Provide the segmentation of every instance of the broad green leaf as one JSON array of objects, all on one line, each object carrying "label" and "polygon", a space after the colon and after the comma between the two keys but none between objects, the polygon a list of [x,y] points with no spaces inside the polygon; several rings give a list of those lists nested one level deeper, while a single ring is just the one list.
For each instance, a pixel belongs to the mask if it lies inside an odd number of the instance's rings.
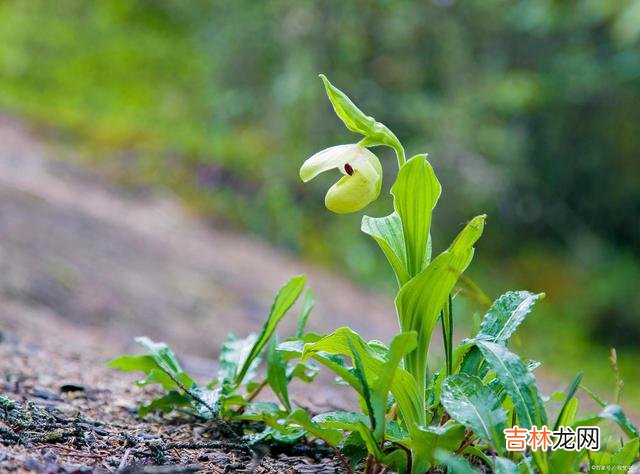
[{"label": "broad green leaf", "polygon": [[287,365],[287,370],[286,375],[289,382],[293,379],[296,378],[304,382],[309,383],[313,381],[320,371],[319,366],[312,361],[307,361],[305,362],[301,362],[294,365]]},{"label": "broad green leaf", "polygon": [[294,426],[281,425],[276,418],[267,416],[263,418],[267,426],[261,433],[251,434],[246,437],[249,444],[253,445],[271,440],[284,444],[292,444],[296,443],[308,433],[305,429]]},{"label": "broad green leaf", "polygon": [[178,373],[182,371],[180,365],[172,351],[168,347],[165,343],[157,343],[146,337],[138,337],[134,340],[146,349],[156,362],[159,365],[172,373]]},{"label": "broad green leaf", "polygon": [[340,448],[341,453],[348,458],[351,469],[355,472],[359,464],[368,454],[365,443],[358,431],[353,431],[345,438]]},{"label": "broad green leaf", "polygon": [[590,469],[597,470],[598,467],[602,467],[602,470],[606,472],[612,472],[608,469],[605,469],[605,466],[609,467],[612,463],[612,456],[610,452],[604,451],[596,451],[590,453]]},{"label": "broad green leaf", "polygon": [[[310,357],[323,365],[333,372],[348,385],[352,387],[362,396],[362,388],[358,380],[345,364],[341,357],[324,352],[315,352]],[[279,344],[278,349],[283,355],[286,360],[303,357],[304,349],[306,343],[312,344],[321,340],[326,336],[319,336],[306,334],[304,338],[300,340],[290,340]],[[302,364],[308,361],[303,359]]]},{"label": "broad green leaf", "polygon": [[140,337],[135,340],[148,351],[147,355],[134,356],[126,355],[111,360],[106,363],[108,367],[128,372],[137,371],[141,371],[147,375],[146,379],[138,381],[138,385],[159,384],[166,390],[176,389],[177,390],[188,389],[196,384],[191,377],[183,371],[173,352],[163,343],[156,343],[145,337]]},{"label": "broad green leaf", "polygon": [[[345,378],[345,369],[334,362],[331,366],[326,363],[327,356],[322,353],[348,356],[349,358],[359,357],[369,380],[378,376],[382,371],[386,360],[379,355],[378,351],[373,349],[356,333],[346,326],[338,329],[331,334],[314,343],[305,344],[302,359],[313,357],[320,362],[326,365],[344,379],[359,392],[361,396],[365,396],[361,384],[348,370]],[[391,384],[391,390],[403,418],[408,424],[425,417],[415,379],[404,369],[398,368]],[[358,353],[355,357],[354,352]]]},{"label": "broad green leaf", "polygon": [[377,121],[372,117],[366,115],[352,102],[346,94],[331,84],[329,80],[322,73],[320,76],[324,83],[328,97],[333,106],[335,112],[349,130],[361,134],[367,138],[362,145],[371,146],[385,144],[395,149],[399,156],[404,155],[401,144],[395,135],[383,124]]},{"label": "broad green leaf", "polygon": [[485,339],[499,343],[506,344],[511,336],[522,322],[538,300],[544,297],[544,293],[534,294],[527,291],[509,291],[498,298],[493,304],[484,317],[481,324],[480,331],[477,337],[479,339]]},{"label": "broad green leaf", "polygon": [[397,212],[395,212],[385,217],[377,218],[366,216],[362,218],[361,230],[372,237],[377,242],[390,264],[396,276],[400,288],[410,279],[407,269],[406,251],[401,219]]},{"label": "broad green leaf", "polygon": [[640,445],[640,440],[636,438],[629,441],[615,453],[613,455],[611,460],[611,464],[615,466],[621,466],[628,467],[633,464],[636,459],[638,458]]},{"label": "broad green leaf", "polygon": [[252,401],[243,405],[243,411],[235,414],[233,419],[247,421],[263,421],[267,417],[274,419],[286,418],[287,414],[277,403],[261,401]]},{"label": "broad green leaf", "polygon": [[362,422],[358,422],[355,426],[358,433],[359,433],[365,444],[369,453],[373,455],[377,461],[383,461],[384,455],[381,449],[379,443],[375,439],[369,428],[366,424]]},{"label": "broad green leaf", "polygon": [[493,393],[479,378],[465,374],[456,374],[447,378],[442,385],[441,402],[449,415],[455,420],[469,428],[480,438],[487,443],[492,443],[501,454],[504,446],[504,437],[503,432],[506,420],[506,414],[499,401]]},{"label": "broad green leaf", "polygon": [[354,366],[352,371],[358,380],[362,389],[362,398],[366,407],[366,412],[369,416],[370,420],[371,429],[376,430],[376,419],[374,416],[374,411],[372,406],[370,386],[367,377],[367,371],[364,366],[360,352],[360,350],[355,348],[354,342],[350,337],[346,340],[350,350],[349,353],[352,359]]},{"label": "broad green leaf", "polygon": [[393,338],[390,344],[387,358],[382,367],[371,383],[371,404],[373,411],[373,417],[375,421],[374,432],[374,436],[380,443],[384,439],[386,410],[389,393],[403,357],[416,348],[417,340],[415,331],[408,333],[402,333]]},{"label": "broad green leaf", "polygon": [[278,442],[288,444],[292,444],[298,441],[307,434],[307,431],[303,428],[288,423],[285,418],[287,415],[278,409],[271,411],[256,407],[256,411],[262,415],[262,421],[269,427],[265,431],[266,439],[270,438]]},{"label": "broad green leaf", "polygon": [[369,422],[368,418],[364,415],[360,413],[341,411],[334,411],[332,412],[328,412],[322,413],[313,417],[312,421],[322,427],[338,429],[346,431],[354,431],[357,423],[361,422],[365,424]]},{"label": "broad green leaf", "polygon": [[288,361],[292,359],[301,357],[305,343],[315,343],[327,335],[324,335],[308,332],[299,337],[287,338],[277,346],[278,351],[280,351],[285,361]]},{"label": "broad green leaf", "polygon": [[281,319],[295,302],[303,289],[306,281],[306,275],[300,275],[290,279],[280,290],[277,295],[272,306],[268,317],[255,343],[235,378],[236,385],[240,385],[251,367],[254,361],[260,354],[272,335]]},{"label": "broad green leaf", "polygon": [[[302,354],[305,342],[315,342],[323,337],[313,333],[306,333],[299,338],[291,338],[277,345],[276,349],[285,363],[296,358],[300,358]],[[319,366],[312,361],[306,361],[304,362],[298,362],[294,364],[287,364],[286,375],[289,383],[294,377],[308,383],[314,380],[319,372]]]},{"label": "broad green leaf", "polygon": [[479,471],[472,466],[464,457],[455,455],[439,448],[435,453],[435,460],[439,463],[447,467],[448,471],[454,474],[477,474]]},{"label": "broad green leaf", "polygon": [[[388,467],[391,472],[396,472],[400,473],[407,472],[408,458],[408,454],[405,450],[400,448],[393,445],[384,452],[384,456],[382,460],[382,464]],[[393,449],[390,452],[389,449]]]},{"label": "broad green leaf", "polygon": [[140,337],[135,340],[148,350],[149,355],[137,356],[123,356],[112,360],[107,363],[109,367],[126,371],[142,371],[147,375],[146,379],[136,382],[140,386],[155,384],[161,385],[168,393],[146,405],[141,405],[138,412],[140,416],[144,416],[151,411],[160,410],[167,412],[179,406],[190,406],[195,413],[206,418],[210,418],[218,413],[212,407],[216,405],[219,395],[219,390],[213,390],[198,387],[194,380],[183,371],[177,359],[171,350],[163,343],[156,343],[145,337]]},{"label": "broad green leaf", "polygon": [[[210,389],[204,388],[194,385],[188,392],[199,399],[198,400],[194,399],[192,403],[197,413],[203,418],[210,419],[218,417],[220,410],[221,395],[222,391],[221,389]],[[199,401],[200,399],[204,404]]]},{"label": "broad green leaf", "polygon": [[[506,345],[509,339],[531,310],[536,301],[544,297],[544,293],[536,294],[525,291],[510,291],[497,298],[483,318],[477,338],[484,339]],[[465,373],[483,378],[486,373],[486,368],[482,367],[482,356],[477,348],[473,348],[466,355],[460,370]]]},{"label": "broad green leaf", "polygon": [[342,440],[343,436],[340,430],[331,428],[323,427],[316,423],[308,416],[307,412],[301,409],[295,409],[287,418],[287,422],[292,422],[299,425],[309,433],[315,437],[323,440],[331,446],[336,447]]},{"label": "broad green leaf", "polygon": [[461,454],[463,455],[472,456],[481,460],[488,466],[491,466],[493,463],[493,456],[483,450],[480,446],[476,445],[467,446]]},{"label": "broad green leaf", "polygon": [[500,344],[478,340],[476,344],[490,367],[495,371],[497,379],[501,382],[512,401],[521,427],[529,429],[535,425],[539,427],[547,424],[546,415],[534,376],[527,368],[519,357]]},{"label": "broad green leaf", "polygon": [[426,387],[427,355],[432,334],[439,315],[447,300],[459,276],[471,262],[474,251],[473,246],[481,235],[484,227],[485,216],[478,216],[471,221],[460,233],[448,249],[437,257],[419,274],[402,287],[395,301],[401,327],[403,332],[416,331],[418,335],[418,345],[416,350],[408,354],[405,358],[405,369],[415,377],[421,394],[425,393]]},{"label": "broad green leaf", "polygon": [[[526,456],[518,463],[518,474],[536,474],[536,470],[534,465],[533,456]],[[568,471],[557,471],[550,469],[549,473],[562,472],[570,472]]]},{"label": "broad green leaf", "polygon": [[156,384],[161,385],[163,389],[168,390],[176,389],[177,390],[181,390],[180,386],[165,371],[156,366],[157,367],[149,371],[145,379],[136,381],[136,385],[141,387],[143,386]]},{"label": "broad green leaf", "polygon": [[152,356],[148,355],[141,355],[137,356],[129,355],[124,355],[110,360],[105,364],[107,367],[118,370],[128,372],[132,372],[139,371],[147,374],[152,370],[158,367]]},{"label": "broad green leaf", "polygon": [[169,413],[177,407],[188,406],[192,406],[193,399],[187,395],[174,390],[171,390],[165,395],[152,401],[147,404],[142,404],[138,409],[138,414],[140,417],[144,417],[149,413],[159,410],[165,413]]},{"label": "broad green leaf", "polygon": [[284,407],[289,411],[291,410],[291,406],[289,398],[287,372],[286,374],[287,367],[280,353],[276,348],[278,344],[278,339],[277,334],[274,334],[272,341],[269,347],[267,361],[267,382]]},{"label": "broad green leaf", "polygon": [[477,376],[483,379],[488,369],[483,364],[484,360],[482,355],[479,349],[474,346],[469,349],[464,356],[462,363],[460,367],[460,372],[465,374]]},{"label": "broad green leaf", "polygon": [[467,276],[462,275],[459,279],[458,283],[456,286],[456,291],[465,296],[467,300],[474,302],[484,310],[488,310],[492,303],[491,299],[486,294],[472,279]]},{"label": "broad green leaf", "polygon": [[311,288],[308,288],[305,295],[301,312],[298,321],[297,329],[296,333],[296,337],[300,338],[303,334],[310,314],[314,307],[316,302],[314,294]]},{"label": "broad green leaf", "polygon": [[614,422],[631,438],[636,438],[640,437],[640,432],[637,427],[634,426],[627,417],[619,405],[609,404],[598,415],[600,418],[610,420]]},{"label": "broad green leaf", "polygon": [[[468,352],[473,349],[477,349],[471,340],[465,340],[459,344],[457,348],[453,351],[452,362],[452,366],[453,368],[452,373],[458,372],[463,360]],[[436,400],[440,400],[441,388],[443,382],[447,376],[446,371],[443,369],[436,373],[434,376],[431,388],[434,401]]]},{"label": "broad green leaf", "polygon": [[426,254],[430,231],[432,211],[435,206],[441,191],[441,187],[430,164],[426,159],[426,155],[417,155],[406,162],[399,171],[397,178],[391,189],[394,199],[394,208],[401,219],[407,258],[407,270],[410,277],[417,275],[428,263],[431,256]]},{"label": "broad green leaf", "polygon": [[518,474],[519,472],[518,466],[511,460],[507,458],[501,457],[496,457],[494,464],[494,474]]},{"label": "broad green leaf", "polygon": [[149,351],[149,354],[154,360],[160,369],[177,380],[188,389],[196,383],[182,369],[177,359],[172,351],[166,344],[153,342],[153,341],[146,337],[136,337],[135,341]]},{"label": "broad green leaf", "polygon": [[[226,385],[233,384],[238,374],[238,372],[248,358],[252,350],[256,343],[258,335],[251,334],[245,338],[236,338],[233,334],[229,334],[222,345],[219,358],[218,379],[221,385]],[[244,378],[251,380],[255,375],[258,366],[260,362],[260,357],[255,357]]]},{"label": "broad green leaf", "polygon": [[341,357],[333,354],[320,352],[318,353],[314,353],[311,357],[315,360],[323,365],[336,374],[336,375],[339,380],[355,389],[361,396],[364,396],[364,390],[358,378],[356,377],[351,369],[347,367]]},{"label": "broad green leaf", "polygon": [[[466,340],[458,345],[453,352],[453,368],[452,372],[456,373],[468,351],[475,348],[473,342]],[[447,377],[446,370],[441,370],[433,375],[433,381],[430,386],[433,403],[440,399],[440,395],[442,391],[442,383]]]},{"label": "broad green leaf", "polygon": [[565,473],[580,472],[578,466],[580,457],[582,453],[572,450],[558,450],[551,453],[549,461],[549,472],[554,473]]},{"label": "broad green leaf", "polygon": [[[555,423],[553,427],[553,431],[558,430],[560,425],[564,425],[571,424],[571,421],[568,420],[566,416],[567,411],[571,411],[570,403],[574,398],[574,396],[579,386],[583,376],[583,372],[579,372],[576,376],[572,382],[567,388],[563,404],[559,412]],[[577,398],[576,403],[577,405]]]},{"label": "broad green leaf", "polygon": [[436,452],[441,449],[447,452],[453,452],[459,447],[464,437],[465,429],[463,425],[456,423],[449,422],[441,426],[419,426],[412,430],[409,446],[411,447],[413,454],[413,472],[425,472],[428,467],[438,464],[435,458]]},{"label": "broad green leaf", "polygon": [[562,411],[558,414],[557,423],[557,428],[554,424],[554,430],[561,426],[572,426],[575,422],[575,417],[577,413],[579,402],[578,398],[573,397],[564,403]]},{"label": "broad green leaf", "polygon": [[[322,427],[338,429],[344,431],[353,431],[357,430],[357,424],[362,423],[368,425],[369,421],[368,417],[360,413],[341,411],[336,411],[332,412],[328,412],[317,415],[312,420]],[[405,441],[408,435],[407,431],[403,428],[395,421],[386,419],[386,431],[385,440],[400,442]]]}]

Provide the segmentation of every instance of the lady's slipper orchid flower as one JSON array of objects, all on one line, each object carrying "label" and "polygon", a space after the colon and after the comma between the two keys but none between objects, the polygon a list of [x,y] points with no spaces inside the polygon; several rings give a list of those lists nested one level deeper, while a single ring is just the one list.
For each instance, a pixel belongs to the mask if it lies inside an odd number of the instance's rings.
[{"label": "lady's slipper orchid flower", "polygon": [[325,198],[325,204],[328,209],[336,213],[350,213],[359,211],[376,199],[380,193],[382,181],[382,167],[377,157],[365,147],[357,144],[347,144],[330,147],[317,153],[304,162],[300,170],[300,176],[303,182],[307,182],[319,174],[332,169],[338,169],[345,175],[328,190]]}]

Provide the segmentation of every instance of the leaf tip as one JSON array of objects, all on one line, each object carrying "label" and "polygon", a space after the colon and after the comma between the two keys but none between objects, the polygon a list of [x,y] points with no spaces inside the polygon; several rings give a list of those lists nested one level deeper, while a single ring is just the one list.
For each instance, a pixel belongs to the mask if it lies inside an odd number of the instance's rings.
[{"label": "leaf tip", "polygon": [[323,81],[325,87],[327,90],[328,92],[332,87],[332,85],[328,78],[323,74],[322,73],[317,76]]}]

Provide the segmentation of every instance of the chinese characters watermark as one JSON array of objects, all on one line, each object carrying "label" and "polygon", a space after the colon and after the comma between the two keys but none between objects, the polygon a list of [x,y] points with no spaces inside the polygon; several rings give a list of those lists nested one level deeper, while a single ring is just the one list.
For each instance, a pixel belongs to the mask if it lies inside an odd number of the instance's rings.
[{"label": "chinese characters watermark", "polygon": [[553,451],[559,450],[572,451],[580,451],[584,449],[592,451],[596,451],[600,449],[600,428],[596,426],[581,426],[574,429],[570,427],[561,426],[555,431],[551,430],[545,425],[539,428],[535,425],[530,429],[521,428],[515,425],[512,428],[504,429],[507,451],[525,451],[528,447],[533,451],[545,451],[549,449]]}]

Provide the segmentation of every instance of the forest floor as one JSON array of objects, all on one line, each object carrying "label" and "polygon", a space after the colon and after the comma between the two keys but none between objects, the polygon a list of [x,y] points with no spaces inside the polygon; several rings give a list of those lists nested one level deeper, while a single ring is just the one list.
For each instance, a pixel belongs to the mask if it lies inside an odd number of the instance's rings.
[{"label": "forest floor", "polygon": [[[213,424],[203,424],[177,416],[139,420],[134,413],[135,406],[151,394],[132,385],[133,377],[103,367],[106,360],[126,352],[136,352],[131,339],[142,334],[169,344],[180,357],[186,370],[204,381],[214,376],[217,350],[229,331],[241,336],[260,328],[277,289],[294,274],[306,273],[319,302],[308,325],[316,331],[328,331],[349,324],[367,337],[388,340],[397,328],[393,303],[382,295],[369,293],[343,278],[300,261],[264,243],[205,223],[185,210],[172,195],[118,187],[94,171],[77,164],[69,150],[42,139],[19,121],[0,115],[0,395],[0,472],[188,472],[200,469],[209,472],[307,472],[339,470],[337,462],[320,448],[300,446],[291,451],[253,452]],[[293,400],[302,407],[349,406],[353,401],[327,377],[311,391],[293,387]],[[295,330],[295,317],[283,321],[282,334]]]}]

